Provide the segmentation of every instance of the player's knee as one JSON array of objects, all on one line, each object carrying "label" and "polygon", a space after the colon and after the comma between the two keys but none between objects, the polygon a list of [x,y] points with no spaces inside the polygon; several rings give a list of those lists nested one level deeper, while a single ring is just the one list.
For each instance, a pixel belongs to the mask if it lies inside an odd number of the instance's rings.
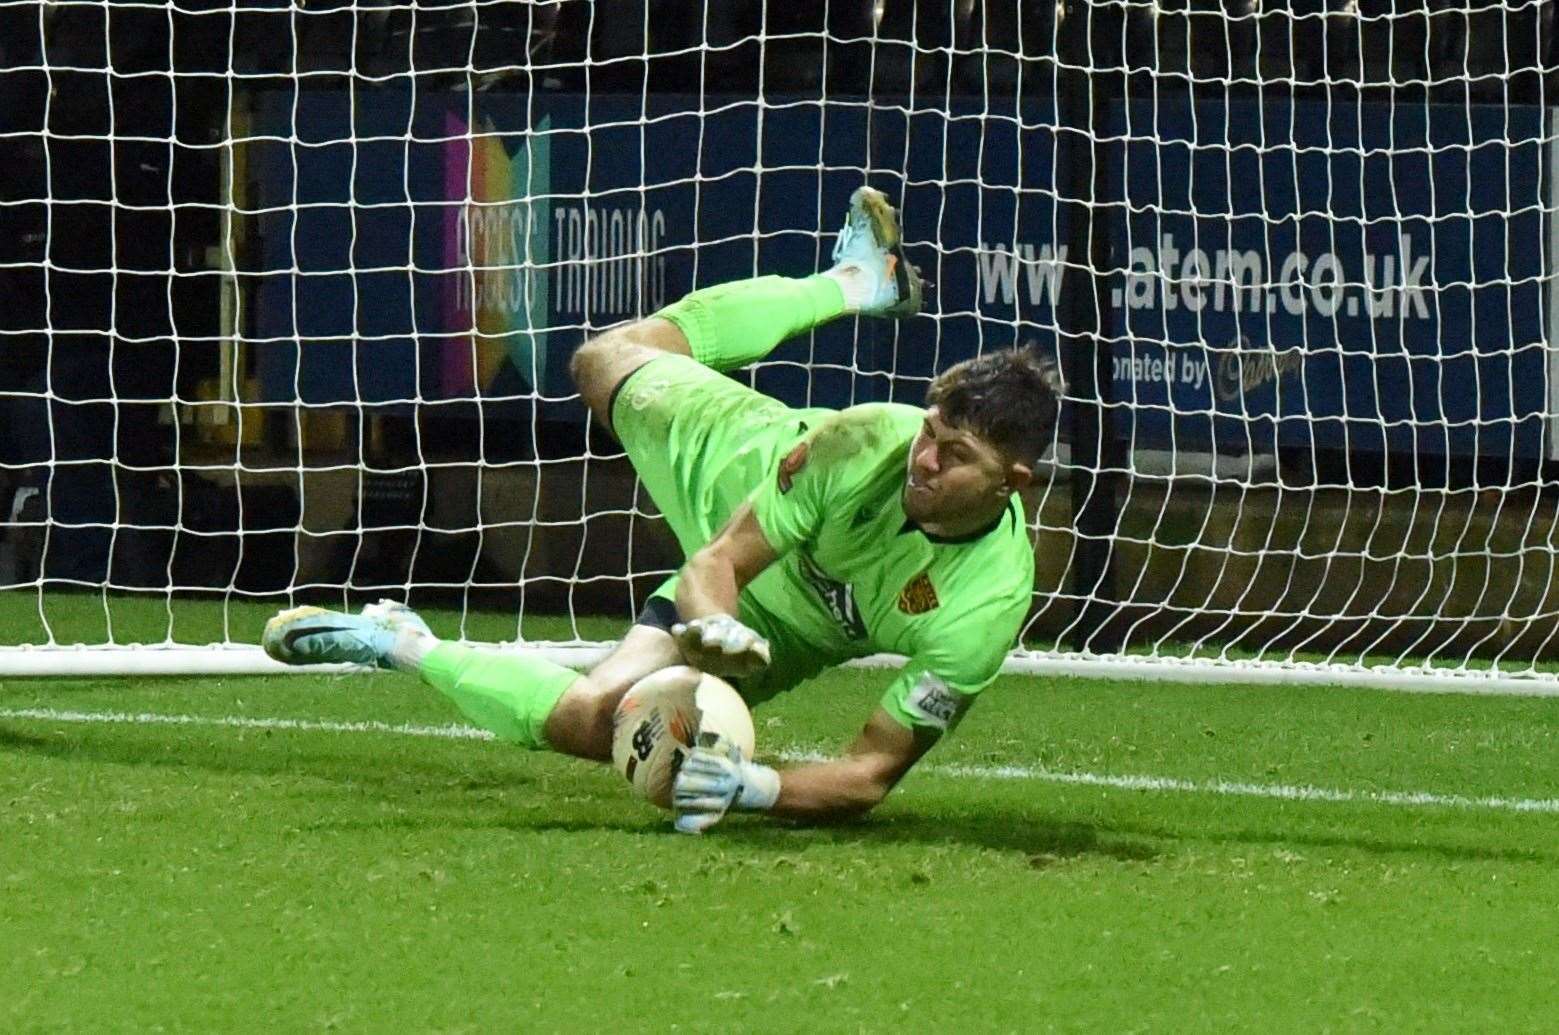
[{"label": "player's knee", "polygon": [[622,324],[586,341],[575,351],[570,363],[570,371],[576,386],[583,392],[590,389],[610,391],[621,379],[648,360],[667,353],[691,355],[691,349],[683,332],[669,320],[656,317],[649,317]]},{"label": "player's knee", "polygon": [[673,322],[657,317],[651,317],[621,325],[585,342],[575,351],[570,361],[570,373],[581,397],[600,422],[610,430],[612,426],[610,409],[612,399],[625,380],[646,364],[668,354],[691,355],[691,349],[683,332]]},{"label": "player's knee", "polygon": [[616,707],[628,688],[604,685],[587,677],[576,681],[554,708],[546,722],[545,735],[550,746],[555,750],[578,757],[603,761],[611,758],[612,723]]},{"label": "player's knee", "polygon": [[586,341],[575,351],[570,361],[570,374],[577,389],[586,400],[594,404],[608,397],[615,387],[637,367],[655,355],[636,342],[632,332],[636,324],[629,324],[606,332]]},{"label": "player's knee", "polygon": [[570,373],[575,386],[588,407],[606,424],[610,423],[605,407],[615,386],[627,373],[614,369],[612,359],[616,353],[611,341],[611,331],[606,334],[587,341],[576,350],[570,361]]},{"label": "player's knee", "polygon": [[584,393],[593,388],[597,370],[601,367],[603,359],[610,352],[609,333],[585,341],[572,355],[569,366],[571,378],[577,389]]},{"label": "player's knee", "polygon": [[603,693],[590,702],[589,718],[593,744],[604,747],[603,753],[606,758],[610,757],[613,724],[616,708],[626,690],[620,690],[614,693]]}]

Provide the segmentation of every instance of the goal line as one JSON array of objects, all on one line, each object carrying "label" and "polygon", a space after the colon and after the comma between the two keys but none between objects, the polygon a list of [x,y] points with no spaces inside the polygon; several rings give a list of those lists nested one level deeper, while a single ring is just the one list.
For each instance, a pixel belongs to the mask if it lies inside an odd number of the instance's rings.
[{"label": "goal line", "polygon": [[[1451,693],[1559,697],[1559,682],[1550,673],[1517,675],[1482,669],[1442,669],[1386,664],[1352,668],[1311,661],[1172,659],[1161,656],[1093,657],[1062,652],[1011,654],[1002,667],[1003,674],[1105,680],[1136,680],[1171,683],[1288,686],[1300,683],[1424,693]],[[59,676],[305,675],[363,672],[362,666],[345,665],[288,666],[271,660],[257,646],[235,645],[225,647],[112,645],[62,647],[46,650],[0,649],[0,677]],[[491,651],[525,650],[571,668],[586,670],[606,657],[614,644],[524,643],[476,645]],[[878,654],[850,661],[849,667],[890,669],[901,667],[906,660],[900,655]]]}]

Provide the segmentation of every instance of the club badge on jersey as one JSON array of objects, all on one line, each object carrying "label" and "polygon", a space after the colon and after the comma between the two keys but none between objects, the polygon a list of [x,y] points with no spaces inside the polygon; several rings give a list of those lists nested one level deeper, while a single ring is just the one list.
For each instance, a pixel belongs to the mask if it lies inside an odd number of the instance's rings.
[{"label": "club badge on jersey", "polygon": [[940,602],[933,584],[930,579],[928,572],[922,571],[909,581],[903,588],[898,598],[897,606],[902,613],[913,616],[925,614],[938,607]]}]

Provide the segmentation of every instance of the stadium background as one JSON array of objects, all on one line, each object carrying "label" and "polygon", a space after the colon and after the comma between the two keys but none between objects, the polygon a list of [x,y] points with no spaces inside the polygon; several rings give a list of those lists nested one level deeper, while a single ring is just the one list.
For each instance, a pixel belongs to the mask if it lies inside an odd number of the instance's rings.
[{"label": "stadium background", "polygon": [[11,526],[0,579],[259,594],[320,589],[354,598],[408,587],[431,598],[624,616],[676,559],[611,444],[589,434],[565,378],[567,356],[583,337],[705,284],[760,272],[803,273],[822,265],[848,190],[866,178],[902,199],[910,248],[937,286],[931,316],[902,327],[841,324],[788,347],[754,375],[759,388],[798,403],[916,399],[932,371],[980,350],[1029,340],[1062,356],[1070,386],[1053,484],[1032,498],[1041,568],[1031,640],[1102,651],[1167,640],[1328,652],[1534,658],[1554,651],[1550,394],[1549,117],[1544,108],[1550,7],[1060,5],[906,2],[697,9],[670,3],[476,5],[4,5],[7,119],[3,491]]},{"label": "stadium background", "polygon": [[[1306,660],[1404,646],[1389,662],[1529,666],[1528,692],[1551,690],[1552,502],[1548,392],[1553,4],[1406,2],[1039,4],[984,0],[781,3],[80,3],[0,2],[0,583],[0,663],[46,662],[57,678],[0,677],[0,1025],[6,1031],[1013,1030],[1550,1031],[1559,949],[1559,720],[1550,697],[1350,691]],[[1208,651],[1290,657],[1279,682],[1146,682],[1121,658],[1082,678],[1008,674],[866,822],[810,829],[734,815],[703,839],[680,838],[610,770],[482,739],[439,698],[397,673],[88,675],[104,643],[137,662],[205,643],[237,656],[281,603],[411,593],[440,636],[610,641],[654,572],[675,563],[610,442],[586,438],[557,376],[578,337],[698,282],[824,261],[847,190],[864,179],[905,198],[913,253],[939,280],[931,312],[901,328],[838,326],[757,373],[761,388],[836,400],[916,393],[934,365],[1021,337],[1061,350],[1072,385],[1053,489],[1033,503],[1041,572],[1031,658],[1092,640],[1150,651],[1206,630]],[[759,757],[779,764],[838,750],[879,698],[887,673],[845,668],[757,709]]]}]

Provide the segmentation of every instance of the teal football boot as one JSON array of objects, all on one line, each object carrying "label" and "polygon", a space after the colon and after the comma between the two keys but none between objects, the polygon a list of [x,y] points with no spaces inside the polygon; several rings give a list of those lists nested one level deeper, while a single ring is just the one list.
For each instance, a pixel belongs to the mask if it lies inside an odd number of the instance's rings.
[{"label": "teal football boot", "polygon": [[864,185],[854,191],[845,223],[838,236],[832,255],[836,270],[851,266],[871,284],[858,311],[863,315],[896,318],[908,317],[920,311],[923,297],[923,282],[918,270],[905,257],[898,215],[884,193]]},{"label": "teal football boot", "polygon": [[384,600],[364,607],[361,614],[356,616],[312,606],[304,606],[282,611],[267,622],[262,638],[262,646],[268,656],[289,665],[319,664],[330,663],[390,667],[388,655],[402,631],[409,629],[431,636],[427,625],[414,611],[400,603]]}]

